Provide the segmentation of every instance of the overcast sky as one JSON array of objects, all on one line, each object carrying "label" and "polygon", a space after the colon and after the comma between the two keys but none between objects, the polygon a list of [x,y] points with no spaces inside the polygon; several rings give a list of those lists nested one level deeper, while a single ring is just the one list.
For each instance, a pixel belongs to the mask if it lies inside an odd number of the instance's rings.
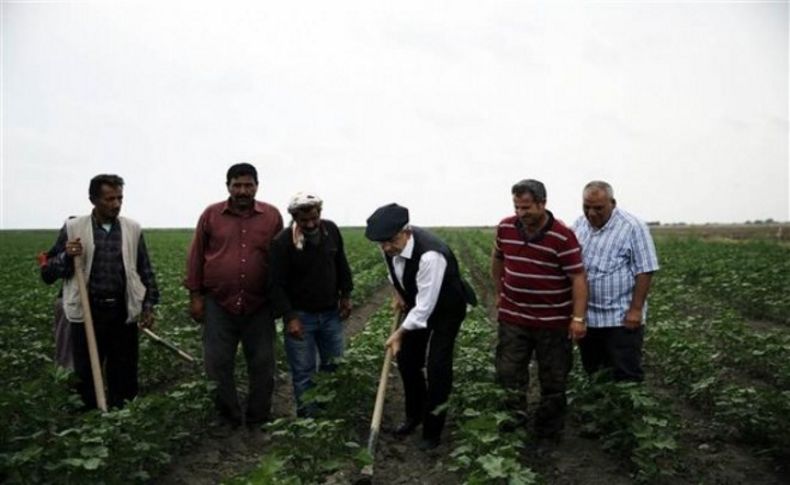
[{"label": "overcast sky", "polygon": [[342,225],[362,225],[374,208],[394,200],[410,208],[413,223],[425,225],[492,225],[512,212],[509,187],[521,178],[536,178],[547,184],[549,209],[570,224],[580,213],[582,185],[593,178],[612,182],[619,206],[649,221],[722,222],[790,218],[788,143],[788,2],[634,2],[410,1],[384,2],[335,0],[310,2],[138,2],[2,1],[2,159],[0,163],[0,228],[58,228],[67,215],[88,213],[87,183],[95,173],[117,173],[126,179],[124,213],[148,227],[192,227],[205,206],[226,197],[225,172],[230,164],[246,160],[259,168],[259,198],[284,209],[291,193],[311,190],[325,200],[324,215]]}]

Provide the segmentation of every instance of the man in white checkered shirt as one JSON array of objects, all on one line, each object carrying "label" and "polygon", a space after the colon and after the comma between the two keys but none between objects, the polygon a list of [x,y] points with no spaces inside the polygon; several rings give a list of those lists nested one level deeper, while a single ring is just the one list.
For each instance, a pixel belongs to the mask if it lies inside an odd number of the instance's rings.
[{"label": "man in white checkered shirt", "polygon": [[641,381],[644,377],[641,363],[643,334],[643,326],[647,309],[647,298],[653,273],[659,269],[655,247],[647,225],[636,217],[616,207],[612,186],[602,181],[592,181],[586,185],[583,191],[583,206],[584,216],[578,218],[572,227],[582,247],[582,255],[588,278],[589,296],[587,315],[588,335],[579,342],[583,365],[587,373],[591,374],[602,369],[608,369],[616,381]]}]

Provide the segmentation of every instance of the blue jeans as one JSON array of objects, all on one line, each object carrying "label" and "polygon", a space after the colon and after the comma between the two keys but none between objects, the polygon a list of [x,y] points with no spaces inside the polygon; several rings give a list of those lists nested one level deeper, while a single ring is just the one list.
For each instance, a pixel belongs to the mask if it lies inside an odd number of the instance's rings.
[{"label": "blue jeans", "polygon": [[[334,370],[336,366],[334,362],[336,358],[342,357],[344,350],[343,326],[337,309],[320,313],[298,312],[298,317],[301,321],[303,326],[303,340],[298,340],[285,333],[285,350],[291,372],[298,416],[311,415],[312,409],[304,406],[301,399],[304,392],[313,386],[312,378],[317,369],[323,372],[329,372]],[[317,354],[321,361],[317,361]]]}]

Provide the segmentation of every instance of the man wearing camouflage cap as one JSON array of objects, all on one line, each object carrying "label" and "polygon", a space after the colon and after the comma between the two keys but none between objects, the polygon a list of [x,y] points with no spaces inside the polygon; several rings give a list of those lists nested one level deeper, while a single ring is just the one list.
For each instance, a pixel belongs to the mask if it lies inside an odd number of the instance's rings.
[{"label": "man wearing camouflage cap", "polygon": [[302,394],[313,385],[312,379],[317,367],[322,371],[332,371],[335,367],[334,361],[343,355],[344,347],[342,320],[347,319],[351,311],[350,295],[353,287],[351,272],[344,249],[343,238],[338,228],[332,221],[321,218],[322,201],[317,195],[301,192],[290,199],[288,210],[293,219],[291,225],[282,230],[272,241],[270,262],[271,274],[271,295],[276,315],[282,315],[285,328],[285,349],[292,376],[293,387],[299,416],[311,416],[314,412],[314,407],[303,403]]}]

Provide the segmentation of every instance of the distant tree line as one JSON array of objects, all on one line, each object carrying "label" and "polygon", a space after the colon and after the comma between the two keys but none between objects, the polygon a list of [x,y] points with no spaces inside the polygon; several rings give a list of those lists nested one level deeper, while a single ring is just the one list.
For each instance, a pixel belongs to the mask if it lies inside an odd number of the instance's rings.
[{"label": "distant tree line", "polygon": [[[768,218],[764,220],[753,220],[748,220],[743,223],[749,225],[753,225],[774,224],[778,222],[772,218]],[[673,227],[676,226],[686,226],[690,224],[683,222],[672,222],[663,224],[665,226]],[[648,221],[647,224],[648,226],[655,227],[662,226],[661,221]],[[727,225],[729,224],[713,223],[706,223],[702,224],[696,224],[699,225],[709,226],[714,225]]]}]

